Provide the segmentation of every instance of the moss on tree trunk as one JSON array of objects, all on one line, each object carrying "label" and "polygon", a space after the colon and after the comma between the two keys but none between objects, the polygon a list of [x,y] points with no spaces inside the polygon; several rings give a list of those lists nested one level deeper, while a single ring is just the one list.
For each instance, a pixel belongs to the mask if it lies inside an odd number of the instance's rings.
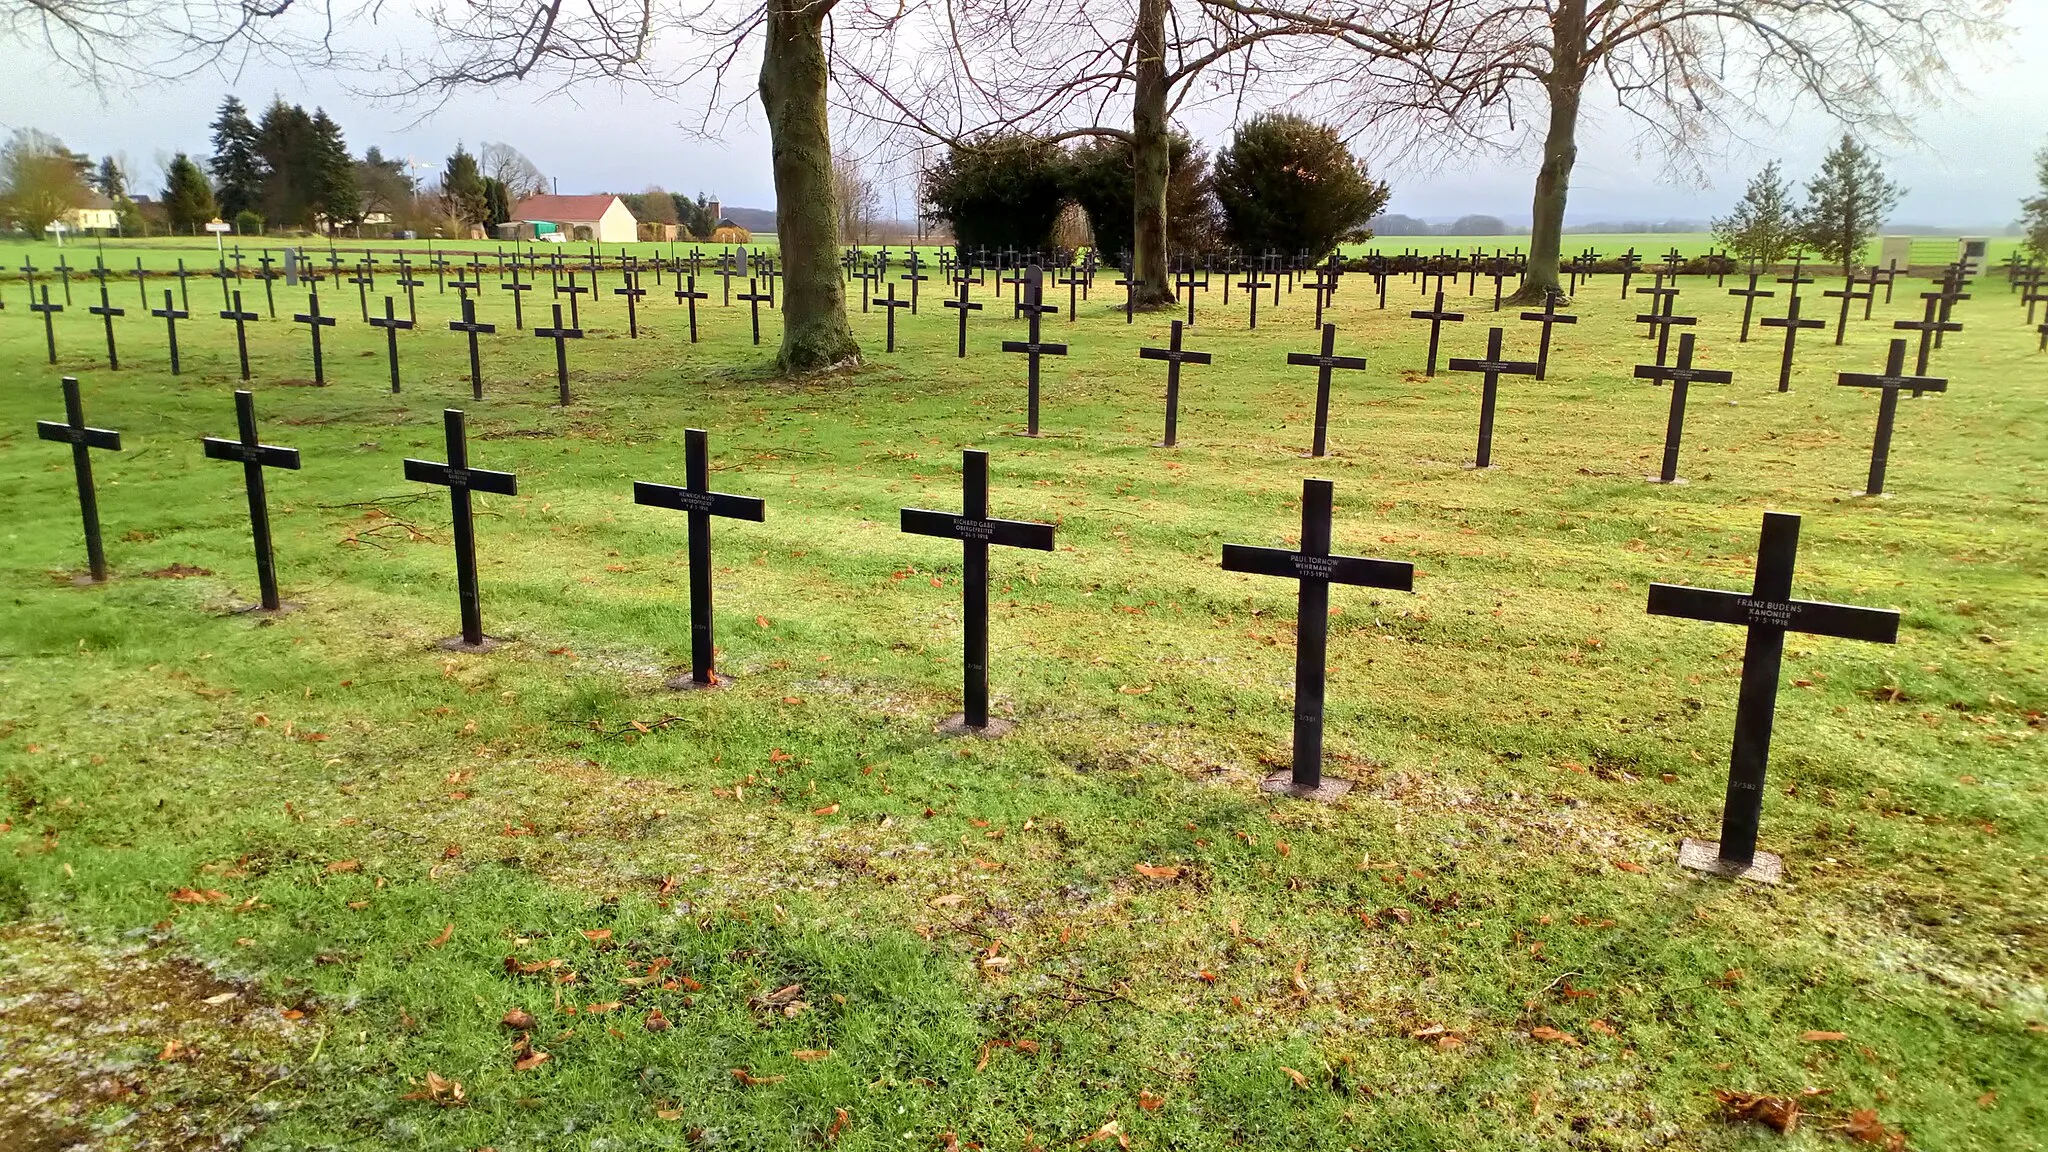
[{"label": "moss on tree trunk", "polygon": [[1135,289],[1134,308],[1153,309],[1175,302],[1167,261],[1168,184],[1170,176],[1170,146],[1167,121],[1167,84],[1164,54],[1166,0],[1140,0],[1134,38],[1136,62],[1132,120],[1133,196],[1133,275],[1143,282]]},{"label": "moss on tree trunk", "polygon": [[807,373],[858,360],[860,349],[849,328],[838,262],[838,220],[827,113],[827,64],[821,25],[833,6],[831,0],[769,0],[759,90],[770,132],[778,234],[784,272],[783,339],[777,363],[785,373]]}]

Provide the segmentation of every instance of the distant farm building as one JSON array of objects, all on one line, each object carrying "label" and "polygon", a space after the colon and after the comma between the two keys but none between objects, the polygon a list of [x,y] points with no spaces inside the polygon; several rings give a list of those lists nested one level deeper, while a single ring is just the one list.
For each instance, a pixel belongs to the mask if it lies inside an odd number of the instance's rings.
[{"label": "distant farm building", "polygon": [[559,234],[565,240],[607,243],[631,243],[638,237],[638,221],[617,195],[540,195],[522,201],[513,209],[511,227],[515,239],[539,239]]}]

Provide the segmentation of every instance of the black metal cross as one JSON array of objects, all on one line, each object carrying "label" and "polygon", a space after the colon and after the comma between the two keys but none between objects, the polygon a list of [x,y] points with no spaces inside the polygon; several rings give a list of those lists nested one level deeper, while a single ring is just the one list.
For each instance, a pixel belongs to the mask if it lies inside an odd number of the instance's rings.
[{"label": "black metal cross", "polygon": [[1177,418],[1181,364],[1186,363],[1207,365],[1213,361],[1210,353],[1182,350],[1183,322],[1175,319],[1171,324],[1169,348],[1141,347],[1138,353],[1141,359],[1164,361],[1168,364],[1164,439],[1157,446],[1174,447],[1177,441]]},{"label": "black metal cross", "polygon": [[1756,299],[1773,297],[1776,293],[1771,290],[1759,290],[1756,286],[1761,276],[1761,272],[1751,271],[1748,275],[1748,287],[1728,290],[1728,295],[1744,297],[1744,309],[1739,342],[1748,342],[1753,310]]},{"label": "black metal cross", "polygon": [[61,382],[66,410],[66,422],[38,421],[37,430],[40,439],[71,444],[76,484],[87,549],[90,578],[95,583],[104,582],[107,577],[90,454],[91,449],[121,450],[120,434],[116,431],[90,427],[85,424],[78,382],[75,377],[64,377]]},{"label": "black metal cross", "polygon": [[1681,483],[1676,472],[1685,416],[1689,385],[1694,382],[1724,384],[1732,382],[1732,371],[1693,368],[1694,337],[1690,332],[1681,336],[1677,365],[1673,366],[1663,364],[1635,366],[1635,378],[1650,379],[1658,384],[1669,380],[1672,389],[1665,444],[1659,475],[1650,478],[1653,482],[1667,484]]},{"label": "black metal cross", "polygon": [[637,273],[631,270],[623,270],[622,275],[623,283],[621,287],[613,289],[613,294],[620,295],[627,299],[629,319],[629,338],[637,339],[637,300],[646,294],[646,290],[638,286]]},{"label": "black metal cross", "polygon": [[1527,375],[1540,377],[1541,367],[1539,362],[1506,361],[1502,356],[1503,330],[1494,326],[1489,333],[1485,359],[1451,358],[1448,362],[1449,371],[1483,372],[1482,404],[1474,468],[1483,469],[1491,467],[1491,445],[1499,379],[1500,375]]},{"label": "black metal cross", "polygon": [[559,404],[566,408],[571,401],[566,353],[566,340],[581,339],[585,335],[581,329],[572,325],[565,327],[562,322],[561,304],[553,304],[553,326],[545,328],[538,327],[533,330],[533,335],[540,338],[549,338],[554,341],[556,354]]},{"label": "black metal cross", "polygon": [[1297,634],[1291,774],[1274,773],[1261,784],[1262,789],[1305,798],[1332,799],[1348,790],[1352,782],[1322,777],[1322,762],[1330,583],[1337,583],[1412,592],[1413,566],[1409,563],[1331,554],[1332,536],[1333,482],[1311,478],[1303,480],[1299,550],[1231,544],[1223,545],[1222,570],[1297,579]]},{"label": "black metal cross", "polygon": [[108,287],[103,277],[98,285],[101,298],[99,305],[87,308],[89,313],[101,316],[103,320],[110,370],[119,370],[119,365],[113,317],[125,315],[125,310],[111,305],[108,295]]},{"label": "black metal cross", "polygon": [[348,278],[348,282],[356,285],[359,290],[359,301],[362,317],[366,324],[372,320],[367,301],[367,293],[374,284],[374,264],[369,258],[365,257],[355,274]]},{"label": "black metal cross", "polygon": [[580,327],[579,300],[582,294],[594,292],[593,288],[589,286],[579,285],[577,281],[577,271],[573,266],[567,269],[568,279],[566,286],[558,282],[553,287],[553,294],[558,297],[565,294],[569,296],[570,314],[570,327]]},{"label": "black metal cross", "polygon": [[204,454],[211,459],[241,462],[244,466],[246,491],[259,579],[261,608],[267,611],[277,612],[281,606],[274,566],[272,542],[265,490],[264,467],[279,467],[298,471],[301,457],[296,449],[261,444],[257,432],[252,392],[237,389],[235,396],[239,439],[235,440],[207,437],[202,438]]},{"label": "black metal cross", "polygon": [[30,311],[41,313],[45,324],[48,355],[48,363],[54,365],[58,362],[53,320],[54,314],[65,310],[65,305],[52,303],[49,297],[49,288],[47,284],[40,286],[40,303],[33,300],[29,306]]},{"label": "black metal cross", "polygon": [[1792,255],[1792,275],[1778,277],[1778,283],[1792,285],[1792,299],[1797,300],[1799,296],[1799,285],[1804,284],[1810,284],[1815,283],[1813,277],[1799,275],[1801,267],[1806,261],[1806,252],[1797,252]]},{"label": "black metal cross", "polygon": [[400,366],[397,335],[400,330],[408,330],[414,327],[414,321],[410,319],[401,320],[394,317],[394,298],[389,295],[385,296],[384,314],[381,318],[373,317],[368,321],[371,326],[386,330],[391,393],[395,394],[401,391]]},{"label": "black metal cross", "polygon": [[416,304],[416,289],[425,286],[425,282],[412,275],[410,271],[403,267],[404,261],[401,256],[401,274],[397,284],[405,289],[408,299],[408,319],[416,323],[417,319]]},{"label": "black metal cross", "polygon": [[1858,279],[1854,276],[1847,278],[1844,289],[1838,290],[1827,290],[1822,294],[1827,298],[1837,298],[1842,301],[1834,341],[1838,347],[1843,344],[1849,319],[1849,314],[1853,301],[1858,300],[1871,301],[1875,292],[1868,290],[1857,292]]},{"label": "black metal cross", "polygon": [[282,275],[273,270],[272,265],[277,261],[266,251],[257,261],[261,269],[255,276],[264,284],[266,299],[266,312],[269,319],[275,321],[274,283]]},{"label": "black metal cross", "polygon": [[[1126,269],[1122,279],[1109,282],[1121,286],[1124,291],[1124,323],[1129,324],[1131,320],[1131,311],[1138,303],[1138,289],[1145,287],[1145,282]],[[1252,327],[1258,327],[1258,309],[1255,305],[1252,310]]]},{"label": "black metal cross", "polygon": [[467,338],[473,398],[482,399],[479,340],[479,334],[495,334],[495,324],[477,322],[475,318],[475,301],[465,294],[461,298],[461,319],[447,324],[450,330],[466,332]]},{"label": "black metal cross", "polygon": [[495,640],[488,643],[482,628],[471,493],[477,491],[511,496],[517,493],[515,474],[471,468],[467,465],[465,415],[462,410],[448,409],[444,411],[444,427],[448,460],[445,464],[408,458],[403,461],[404,475],[410,481],[447,486],[451,492],[452,519],[462,627],[460,642],[444,641],[442,647],[484,652],[495,646]]},{"label": "black metal cross", "polygon": [[1065,356],[1069,350],[1066,344],[1041,341],[1041,321],[1044,314],[1058,312],[1057,307],[1042,304],[1043,275],[1039,265],[1031,264],[1023,272],[1028,288],[1018,309],[1028,316],[1028,341],[1004,340],[1000,350],[1009,353],[1027,354],[1027,436],[1036,437],[1039,433],[1040,360],[1042,355]]},{"label": "black metal cross", "polygon": [[1258,304],[1260,291],[1272,283],[1262,278],[1259,272],[1252,268],[1247,268],[1245,279],[1238,282],[1237,287],[1244,289],[1248,297],[1248,330],[1256,330]]},{"label": "black metal cross", "polygon": [[909,283],[911,292],[909,304],[912,316],[917,314],[921,283],[930,279],[931,276],[922,272],[917,250],[913,247],[908,263],[908,270],[899,278]]},{"label": "black metal cross", "polygon": [[521,282],[519,264],[515,259],[510,266],[511,282],[507,283],[502,282],[498,285],[499,289],[511,292],[515,310],[515,330],[523,330],[523,310],[522,303],[524,293],[532,290],[535,285]]},{"label": "black metal cross", "polygon": [[748,292],[740,294],[739,299],[748,303],[750,307],[753,342],[757,347],[761,343],[760,306],[763,302],[772,302],[772,295],[758,290],[758,280],[749,277]]},{"label": "black metal cross", "polygon": [[1800,300],[1795,291],[1788,301],[1788,315],[1782,318],[1766,318],[1760,322],[1763,327],[1782,327],[1785,333],[1778,386],[1780,392],[1788,392],[1798,332],[1803,329],[1821,329],[1825,327],[1825,321],[1800,318]]},{"label": "black metal cross", "polygon": [[319,308],[317,289],[310,289],[309,293],[308,312],[294,315],[294,322],[308,325],[311,338],[312,361],[316,386],[325,386],[321,331],[322,327],[333,326],[337,323],[334,318],[322,315]]},{"label": "black metal cross", "polygon": [[1439,347],[1441,324],[1445,322],[1462,322],[1465,318],[1464,313],[1447,311],[1444,306],[1444,294],[1440,286],[1435,295],[1434,309],[1411,311],[1411,318],[1431,320],[1431,326],[1425,375],[1432,378],[1435,374]]},{"label": "black metal cross", "polygon": [[1635,322],[1647,325],[1655,330],[1658,342],[1656,364],[1666,364],[1671,330],[1673,326],[1690,326],[1697,323],[1697,317],[1672,315],[1672,311],[1678,291],[1675,287],[1636,290],[1638,296],[1657,294],[1658,299],[1654,300],[1651,313],[1637,315]]},{"label": "black metal cross", "polygon": [[[1649,588],[1648,613],[1746,627],[1747,633],[1735,719],[1730,767],[1718,846],[1686,841],[1679,859],[1688,866],[1738,876],[1751,873],[1755,859],[1785,635],[1788,631],[1895,644],[1900,616],[1896,611],[1791,599],[1800,520],[1795,514],[1768,512],[1764,515],[1752,591],[1745,593],[1654,583]],[[1767,855],[1758,878],[1775,881],[1780,863]]]},{"label": "black metal cross", "polygon": [[892,354],[895,350],[896,316],[898,309],[912,307],[912,302],[907,300],[898,300],[895,295],[894,282],[885,284],[885,296],[874,298],[871,303],[885,307],[886,327],[886,351]]},{"label": "black metal cross", "polygon": [[957,296],[944,301],[944,307],[956,309],[958,318],[958,331],[957,358],[965,358],[967,354],[967,332],[968,312],[983,310],[983,303],[969,301],[969,288],[971,281],[969,277],[963,276],[956,281]]},{"label": "black metal cross", "polygon": [[1320,458],[1326,455],[1327,429],[1333,369],[1364,370],[1367,366],[1367,358],[1334,355],[1336,325],[1327,323],[1323,327],[1320,353],[1289,353],[1286,360],[1289,365],[1318,367],[1318,375],[1316,409],[1310,458]]},{"label": "black metal cross", "polygon": [[1924,307],[1923,317],[1920,321],[1900,320],[1893,323],[1894,330],[1910,330],[1919,332],[1919,339],[1915,372],[1920,375],[1927,375],[1931,348],[1939,346],[1936,341],[1941,334],[1952,331],[1962,331],[1962,324],[1937,315],[1944,297],[1939,293],[1923,293]]},{"label": "black metal cross", "polygon": [[996,519],[989,517],[988,452],[969,449],[963,451],[963,511],[959,514],[910,508],[900,510],[901,532],[961,540],[963,549],[964,711],[949,727],[978,734],[988,732],[988,550],[991,545],[1023,547],[1048,552],[1054,548],[1054,526],[1050,523]]},{"label": "black metal cross", "polygon": [[1837,385],[1876,388],[1882,391],[1879,416],[1873,443],[1871,461],[1864,495],[1882,495],[1899,389],[1912,388],[1916,396],[1925,391],[1946,392],[1946,379],[1904,373],[1905,339],[1899,338],[1891,342],[1885,371],[1879,374],[1855,373],[1838,373]]},{"label": "black metal cross", "polygon": [[231,307],[220,312],[219,317],[225,320],[232,320],[235,324],[240,373],[240,378],[245,381],[251,378],[250,364],[246,336],[246,322],[260,320],[259,314],[244,309],[241,292],[237,289],[231,293]]},{"label": "black metal cross", "polygon": [[687,512],[691,626],[691,672],[687,678],[678,677],[668,682],[671,688],[710,687],[720,682],[714,670],[711,547],[711,516],[720,516],[761,523],[765,517],[765,502],[759,498],[732,495],[710,491],[708,479],[708,441],[706,431],[686,428],[686,486],[681,487],[642,481],[634,482],[634,503]]},{"label": "black metal cross", "polygon": [[146,309],[148,305],[146,281],[148,274],[143,265],[142,258],[137,255],[134,270],[132,274],[137,279],[140,306]]},{"label": "black metal cross", "polygon": [[709,298],[708,294],[695,288],[695,274],[691,272],[673,293],[677,300],[687,304],[690,340],[693,344],[698,342],[698,328],[697,301]]},{"label": "black metal cross", "polygon": [[173,375],[179,375],[181,370],[179,347],[177,337],[177,320],[189,318],[189,312],[177,309],[174,305],[171,289],[165,288],[164,293],[164,308],[151,310],[151,315],[166,318],[170,367]]},{"label": "black metal cross", "polygon": [[1560,313],[1555,310],[1562,297],[1554,288],[1546,291],[1544,309],[1540,312],[1527,311],[1520,313],[1520,320],[1540,322],[1542,326],[1535,378],[1540,381],[1547,378],[1547,366],[1552,337],[1552,326],[1558,324],[1576,325],[1578,316]]}]

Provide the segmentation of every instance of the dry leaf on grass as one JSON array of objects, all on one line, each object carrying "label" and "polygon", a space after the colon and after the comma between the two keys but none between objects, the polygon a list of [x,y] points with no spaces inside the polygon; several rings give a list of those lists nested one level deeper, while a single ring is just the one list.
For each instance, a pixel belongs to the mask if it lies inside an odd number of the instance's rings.
[{"label": "dry leaf on grass", "polygon": [[1120,1148],[1128,1148],[1130,1144],[1128,1136],[1123,1133],[1119,1122],[1111,1119],[1079,1142],[1079,1146],[1086,1146],[1101,1141],[1114,1140]]},{"label": "dry leaf on grass", "polygon": [[732,1076],[743,1086],[750,1087],[765,1085],[770,1085],[782,1082],[787,1078],[780,1076],[755,1077],[749,1070],[742,1068],[735,1068],[730,1070]]},{"label": "dry leaf on grass", "polygon": [[424,1085],[420,1089],[399,1097],[405,1100],[425,1100],[447,1107],[457,1106],[466,1102],[466,1095],[463,1087],[459,1082],[445,1078],[430,1070],[425,1075]]},{"label": "dry leaf on grass", "polygon": [[1809,1030],[1801,1034],[1801,1041],[1811,1043],[1842,1041],[1848,1039],[1847,1034],[1839,1031]]},{"label": "dry leaf on grass", "polygon": [[1305,1090],[1309,1087],[1308,1078],[1301,1072],[1288,1066],[1283,1066],[1279,1069],[1294,1083],[1297,1088]]},{"label": "dry leaf on grass", "polygon": [[357,859],[353,858],[331,862],[326,866],[325,871],[329,875],[338,874],[361,872],[361,862]]},{"label": "dry leaf on grass", "polygon": [[169,895],[169,900],[174,903],[196,904],[223,903],[227,898],[225,894],[215,889],[198,890],[187,887],[173,890]]},{"label": "dry leaf on grass", "polygon": [[846,1128],[851,1120],[848,1111],[842,1107],[834,1107],[834,1118],[827,1128],[824,1134],[827,1142],[835,1142],[837,1138]]},{"label": "dry leaf on grass", "polygon": [[832,1052],[828,1049],[801,1049],[792,1051],[790,1055],[795,1059],[806,1062],[816,1061],[831,1058]]},{"label": "dry leaf on grass", "polygon": [[505,1028],[516,1030],[528,1030],[534,1028],[537,1024],[536,1018],[525,1010],[518,1008],[514,1008],[507,1011],[500,1021]]},{"label": "dry leaf on grass", "polygon": [[1797,1128],[1800,1111],[1797,1101],[1789,1098],[1729,1090],[1716,1090],[1715,1094],[1726,1120],[1760,1123],[1781,1133],[1788,1133]]},{"label": "dry leaf on grass", "polygon": [[1157,1111],[1165,1104],[1165,1098],[1148,1090],[1141,1090],[1138,1099],[1138,1106],[1145,1111]]},{"label": "dry leaf on grass", "polygon": [[1535,1039],[1546,1042],[1564,1044],[1570,1046],[1578,1046],[1580,1042],[1572,1035],[1557,1029],[1546,1026],[1538,1026],[1531,1029],[1530,1035]]},{"label": "dry leaf on grass", "polygon": [[1886,1149],[1890,1152],[1902,1152],[1906,1145],[1905,1132],[1889,1129],[1881,1122],[1875,1109],[1867,1108],[1852,1112],[1842,1125],[1841,1132],[1860,1143]]},{"label": "dry leaf on grass", "polygon": [[536,1067],[552,1058],[549,1053],[537,1049],[529,1051],[515,1060],[513,1066],[516,1071],[525,1071]]},{"label": "dry leaf on grass", "polygon": [[1167,880],[1176,879],[1181,875],[1182,869],[1177,866],[1156,866],[1144,863],[1134,865],[1134,871],[1140,875],[1150,878]]},{"label": "dry leaf on grass", "polygon": [[640,1026],[651,1032],[667,1032],[670,1027],[668,1017],[661,1015],[661,1009],[657,1008],[647,1014],[647,1019],[641,1021]]},{"label": "dry leaf on grass", "polygon": [[435,939],[428,942],[430,948],[439,949],[451,940],[455,930],[454,922],[449,922]]}]

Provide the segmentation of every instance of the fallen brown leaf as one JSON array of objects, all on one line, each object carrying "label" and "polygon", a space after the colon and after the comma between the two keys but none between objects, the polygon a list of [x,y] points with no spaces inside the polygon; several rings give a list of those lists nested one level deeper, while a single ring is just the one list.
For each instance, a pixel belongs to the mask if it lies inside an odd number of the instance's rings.
[{"label": "fallen brown leaf", "polygon": [[1148,1090],[1141,1090],[1138,1099],[1138,1106],[1145,1111],[1157,1111],[1165,1104],[1165,1098]]},{"label": "fallen brown leaf", "polygon": [[1789,1098],[1727,1090],[1716,1090],[1715,1095],[1727,1120],[1760,1123],[1781,1133],[1789,1133],[1797,1127],[1800,1112],[1797,1101]]},{"label": "fallen brown leaf", "polygon": [[1141,875],[1149,878],[1169,880],[1178,878],[1183,870],[1177,866],[1157,866],[1141,863],[1134,865],[1134,871]]},{"label": "fallen brown leaf", "polygon": [[528,1052],[514,1061],[513,1066],[516,1071],[525,1071],[536,1067],[552,1058],[549,1053],[536,1049]]},{"label": "fallen brown leaf", "polygon": [[536,1018],[525,1010],[518,1008],[514,1008],[507,1011],[500,1021],[504,1027],[515,1030],[526,1030],[534,1028],[537,1024]]},{"label": "fallen brown leaf", "polygon": [[1846,1033],[1835,1031],[1811,1030],[1802,1033],[1800,1039],[1804,1042],[1812,1043],[1842,1041],[1848,1038]]},{"label": "fallen brown leaf", "polygon": [[744,1086],[749,1087],[777,1084],[784,1081],[786,1077],[779,1075],[775,1076],[761,1077],[754,1076],[749,1070],[742,1068],[735,1068],[730,1070],[732,1076]]},{"label": "fallen brown leaf", "polygon": [[1306,1090],[1309,1086],[1308,1078],[1301,1072],[1290,1067],[1283,1066],[1279,1069],[1300,1089]]},{"label": "fallen brown leaf", "polygon": [[1570,1046],[1579,1046],[1580,1042],[1572,1035],[1557,1029],[1546,1026],[1538,1026],[1531,1029],[1530,1036],[1540,1041],[1564,1044]]}]

